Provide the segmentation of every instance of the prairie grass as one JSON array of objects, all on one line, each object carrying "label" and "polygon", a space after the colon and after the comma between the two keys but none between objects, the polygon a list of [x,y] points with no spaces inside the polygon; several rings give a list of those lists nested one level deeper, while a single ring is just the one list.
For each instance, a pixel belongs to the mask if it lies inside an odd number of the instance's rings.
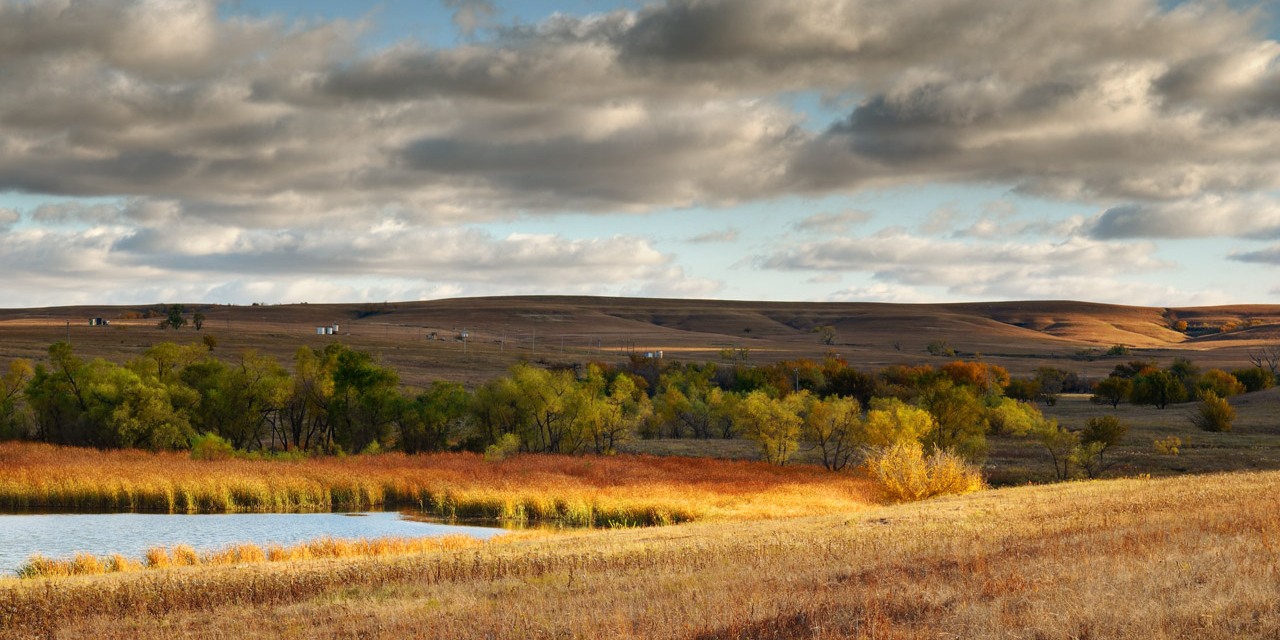
[{"label": "prairie grass", "polygon": [[420,554],[469,548],[492,542],[530,539],[551,534],[544,531],[530,530],[501,535],[485,540],[463,535],[428,538],[395,537],[340,539],[325,537],[293,545],[240,543],[229,545],[211,551],[199,552],[188,545],[180,544],[171,548],[155,547],[147,550],[142,561],[129,559],[117,554],[101,557],[79,552],[70,558],[53,559],[38,555],[29,559],[17,572],[18,578],[54,578],[179,567],[206,567],[268,562],[292,562],[308,560]]},{"label": "prairie grass", "polygon": [[1010,488],[849,513],[782,520],[689,523],[670,527],[591,531],[431,554],[169,569],[54,580],[0,582],[0,636],[18,639],[95,637],[107,640],[166,638],[532,638],[634,639],[832,638],[1252,638],[1280,636],[1280,471],[1190,477],[1101,481]]},{"label": "prairie grass", "polygon": [[396,453],[283,461],[243,460],[194,461],[182,454],[95,450],[26,443],[0,443],[0,509],[67,509],[180,513],[253,511],[276,512],[414,508],[444,518],[482,518],[515,521],[558,521],[576,525],[656,525],[704,519],[724,519],[789,517],[865,508],[875,502],[875,491],[865,478],[802,466],[780,468],[758,462],[620,455],[604,457],[516,456],[501,462],[486,462],[479,454],[455,453],[410,456]]}]

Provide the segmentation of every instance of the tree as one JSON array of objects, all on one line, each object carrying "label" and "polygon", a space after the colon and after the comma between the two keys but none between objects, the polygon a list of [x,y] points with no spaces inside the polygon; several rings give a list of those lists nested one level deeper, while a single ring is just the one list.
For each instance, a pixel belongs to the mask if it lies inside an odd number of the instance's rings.
[{"label": "tree", "polygon": [[1079,433],[1080,446],[1075,455],[1075,461],[1086,473],[1091,478],[1096,478],[1115,462],[1106,460],[1105,454],[1121,440],[1128,431],[1128,426],[1113,416],[1100,416],[1089,419],[1086,428]]},{"label": "tree", "polygon": [[585,440],[597,455],[615,453],[618,446],[631,437],[638,425],[650,415],[652,408],[647,396],[639,387],[631,373],[621,372],[608,377],[598,366],[591,365],[582,384],[586,392],[580,400],[588,405],[582,417]]},{"label": "tree", "polygon": [[1130,395],[1130,402],[1136,405],[1155,405],[1157,409],[1163,409],[1170,404],[1185,401],[1186,397],[1185,387],[1172,373],[1166,370],[1156,370],[1141,374],[1134,378],[1132,391]]},{"label": "tree", "polygon": [[801,415],[809,396],[808,391],[789,395],[781,399],[773,398],[761,390],[747,395],[738,405],[735,416],[739,432],[757,443],[765,460],[771,464],[784,465],[798,448],[798,440],[802,430],[803,422]]},{"label": "tree", "polygon": [[804,416],[804,428],[805,438],[813,443],[821,452],[824,466],[829,470],[836,471],[844,469],[858,452],[859,447],[867,444],[860,414],[861,407],[856,399],[841,397],[830,397],[824,400],[815,400],[808,406]]},{"label": "tree", "polygon": [[449,446],[452,435],[459,430],[469,414],[470,396],[460,383],[434,381],[429,388],[410,399],[402,397],[394,419],[399,431],[398,447],[403,451],[410,454],[445,450]]},{"label": "tree", "polygon": [[1275,377],[1280,373],[1280,344],[1273,345],[1265,345],[1255,350],[1251,349],[1248,353],[1249,361],[1254,367],[1265,368]]},{"label": "tree", "polygon": [[985,418],[991,432],[1003,435],[1014,436],[1024,436],[1033,431],[1043,422],[1043,413],[1031,402],[1004,397],[988,400],[985,412]]},{"label": "tree", "polygon": [[1050,406],[1055,405],[1060,394],[1064,391],[1066,383],[1070,375],[1068,371],[1053,366],[1041,366],[1035,370],[1033,380],[1039,384],[1039,394],[1038,398]]},{"label": "tree", "polygon": [[652,422],[656,432],[660,434],[665,433],[671,437],[681,437],[690,433],[694,438],[732,437],[735,422],[729,410],[732,403],[731,394],[727,394],[711,381],[716,371],[714,366],[700,368],[691,366],[662,375],[659,384],[661,391],[653,400]]},{"label": "tree", "polygon": [[1045,448],[1052,462],[1056,479],[1065,480],[1070,477],[1070,472],[1073,461],[1072,454],[1076,452],[1080,439],[1078,434],[1061,427],[1056,421],[1047,420],[1037,427],[1032,434],[1037,441]]},{"label": "tree", "polygon": [[213,351],[217,345],[217,341],[216,337],[210,334],[207,334],[202,337],[202,343],[204,344],[208,351]]},{"label": "tree", "polygon": [[1196,412],[1191,415],[1191,420],[1195,426],[1205,431],[1218,432],[1229,432],[1236,417],[1236,411],[1225,398],[1220,398],[1212,391],[1208,391],[1203,396]]},{"label": "tree", "polygon": [[883,447],[905,442],[920,442],[937,427],[936,421],[928,411],[905,403],[896,398],[878,398],[873,401],[862,426],[863,432],[860,439],[866,446]]},{"label": "tree", "polygon": [[334,441],[348,451],[360,451],[372,444],[386,445],[390,440],[398,395],[399,376],[395,371],[375,363],[371,354],[338,346],[336,364],[333,370],[333,398],[329,406],[330,424]]},{"label": "tree", "polygon": [[23,393],[29,381],[34,374],[34,369],[29,361],[22,358],[10,361],[8,373],[0,377],[0,440],[16,439],[27,436],[27,410],[23,402]]},{"label": "tree", "polygon": [[1211,391],[1220,398],[1224,398],[1245,393],[1247,388],[1233,375],[1219,369],[1211,369],[1201,374],[1195,384],[1195,397],[1203,397],[1205,393]]},{"label": "tree", "polygon": [[519,364],[511,369],[512,390],[521,416],[525,419],[521,427],[522,440],[531,451],[572,454],[577,452],[583,444],[582,419],[587,406],[581,397],[583,393],[571,372],[566,370],[550,371]]},{"label": "tree", "polygon": [[1096,383],[1094,387],[1094,393],[1090,399],[1092,403],[1099,404],[1109,403],[1116,409],[1119,403],[1131,395],[1133,388],[1133,380],[1112,375]]},{"label": "tree", "polygon": [[169,307],[167,311],[167,317],[163,323],[176,330],[187,324],[186,320],[182,315],[184,310],[182,306],[176,304]]},{"label": "tree", "polygon": [[922,392],[919,401],[921,406],[932,415],[937,427],[923,438],[923,443],[937,450],[951,450],[971,460],[982,458],[986,450],[985,434],[986,426],[982,404],[972,390],[952,384],[948,379],[934,384]]},{"label": "tree", "polygon": [[195,330],[200,331],[205,323],[206,317],[202,312],[196,312],[192,318],[192,322]]},{"label": "tree", "polygon": [[1275,386],[1275,378],[1268,370],[1257,367],[1249,367],[1251,368],[1237,369],[1230,372],[1240,383],[1244,385],[1246,392],[1254,392],[1264,390]]},{"label": "tree", "polygon": [[823,344],[830,345],[834,344],[836,337],[836,332],[832,326],[828,325],[824,325],[813,328],[813,333],[820,333]]},{"label": "tree", "polygon": [[1003,393],[1003,388],[1010,383],[1010,376],[1004,367],[987,363],[972,361],[955,361],[942,366],[940,370],[948,376],[956,384],[975,388],[979,394],[986,394],[998,390]]}]

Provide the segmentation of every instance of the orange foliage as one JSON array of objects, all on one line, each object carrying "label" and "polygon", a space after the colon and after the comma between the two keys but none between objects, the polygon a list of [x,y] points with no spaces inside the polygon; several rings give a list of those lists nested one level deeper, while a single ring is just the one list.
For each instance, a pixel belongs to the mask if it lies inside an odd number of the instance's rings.
[{"label": "orange foliage", "polygon": [[982,393],[986,393],[995,387],[1003,387],[1009,385],[1010,377],[1005,367],[988,363],[969,361],[955,361],[942,366],[941,370],[957,384],[974,386]]},{"label": "orange foliage", "polygon": [[396,453],[283,461],[241,460],[198,461],[177,453],[154,453],[132,450],[105,451],[27,443],[0,443],[0,508],[98,509],[173,512],[277,512],[404,507],[421,509],[443,517],[484,517],[519,521],[554,520],[583,525],[656,524],[693,520],[796,516],[864,508],[876,501],[868,479],[806,466],[780,467],[757,462],[619,455],[609,457],[525,455],[494,463],[470,453],[407,455]]}]

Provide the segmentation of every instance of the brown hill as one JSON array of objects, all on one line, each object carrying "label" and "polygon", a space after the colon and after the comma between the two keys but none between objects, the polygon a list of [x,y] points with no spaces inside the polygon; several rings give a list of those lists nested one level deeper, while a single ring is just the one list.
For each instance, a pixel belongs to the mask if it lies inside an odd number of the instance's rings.
[{"label": "brown hill", "polygon": [[[984,357],[1021,374],[1047,362],[1096,377],[1115,366],[1116,359],[1084,360],[1083,353],[1122,344],[1135,350],[1131,358],[1188,356],[1207,366],[1245,366],[1248,349],[1280,340],[1280,306],[1250,305],[1198,308],[1150,308],[1063,301],[944,304],[810,303],[547,296],[452,299],[384,304],[305,304],[260,306],[186,305],[188,319],[197,309],[207,317],[203,333],[217,337],[217,352],[230,356],[240,349],[255,349],[288,361],[299,346],[315,347],[334,340],[377,352],[413,385],[439,378],[476,382],[503,370],[519,357],[550,361],[617,360],[629,354],[662,351],[665,358],[718,360],[723,349],[745,350],[751,362],[768,362],[798,357],[820,358],[830,350],[865,368],[897,363],[946,362],[925,352],[930,342],[944,341],[962,357]],[[158,317],[143,317],[158,306],[93,307],[0,310],[0,361],[13,357],[40,358],[51,342],[70,338],[84,356],[124,360],[159,341],[196,341],[201,336],[190,327],[177,331],[157,329]],[[824,344],[815,327],[833,326],[836,336],[832,345]],[[315,328],[338,323],[338,336],[317,335]],[[98,317],[111,321],[111,327],[90,327],[87,320]],[[1184,332],[1173,328],[1179,320],[1188,323]]]}]

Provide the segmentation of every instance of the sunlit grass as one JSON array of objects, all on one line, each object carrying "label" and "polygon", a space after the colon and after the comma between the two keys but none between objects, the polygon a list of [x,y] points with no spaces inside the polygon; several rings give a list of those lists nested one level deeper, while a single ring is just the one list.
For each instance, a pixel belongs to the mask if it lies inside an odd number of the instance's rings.
[{"label": "sunlit grass", "polygon": [[780,468],[757,462],[639,456],[577,457],[545,455],[517,456],[502,462],[486,462],[478,454],[452,453],[412,456],[395,453],[366,456],[322,457],[293,461],[231,460],[199,461],[181,454],[98,450],[23,443],[0,443],[0,509],[61,509],[187,513],[210,512],[281,512],[413,508],[446,518],[482,518],[515,521],[557,521],[575,525],[654,525],[695,520],[790,517],[865,508],[875,502],[875,491],[868,479],[805,466]]}]

